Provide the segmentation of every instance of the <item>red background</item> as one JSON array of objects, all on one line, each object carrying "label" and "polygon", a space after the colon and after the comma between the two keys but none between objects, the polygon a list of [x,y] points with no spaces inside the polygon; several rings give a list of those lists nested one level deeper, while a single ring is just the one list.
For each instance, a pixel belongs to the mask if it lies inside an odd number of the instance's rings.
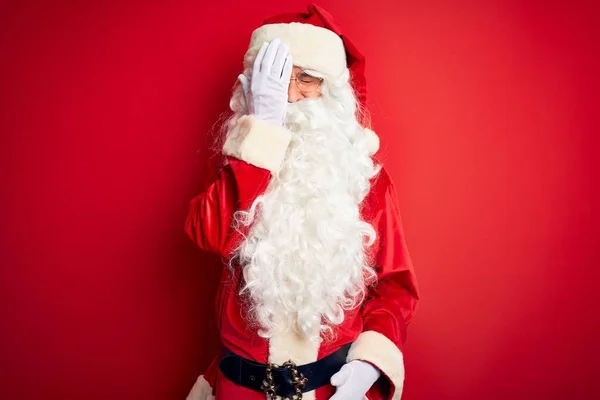
[{"label": "red background", "polygon": [[[304,9],[302,1],[220,1],[107,1],[4,1],[0,14],[1,252],[0,301],[0,399],[183,399],[215,347],[212,304],[217,276],[214,259],[203,255],[182,233],[188,200],[199,191],[207,174],[207,133],[226,106],[251,32],[265,16]],[[404,2],[320,1],[335,16],[368,58],[367,75],[374,125],[382,140],[382,156],[397,183],[407,239],[420,282],[423,302],[410,329],[406,352],[407,378],[404,399],[586,399],[599,398],[598,301],[599,264],[598,154],[598,6],[566,1]]]}]

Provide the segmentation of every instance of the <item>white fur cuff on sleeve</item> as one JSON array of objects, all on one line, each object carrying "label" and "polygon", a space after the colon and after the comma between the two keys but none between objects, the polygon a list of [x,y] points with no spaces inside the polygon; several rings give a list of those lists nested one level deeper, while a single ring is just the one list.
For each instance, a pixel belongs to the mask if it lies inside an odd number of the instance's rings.
[{"label": "white fur cuff on sleeve", "polygon": [[291,140],[291,132],[283,127],[277,127],[250,115],[240,117],[236,125],[228,135],[222,150],[225,155],[229,155],[261,168],[267,169],[273,173],[277,173],[281,167],[284,159],[287,148]]},{"label": "white fur cuff on sleeve", "polygon": [[395,344],[385,336],[375,331],[366,331],[361,333],[351,347],[348,356],[347,361],[358,360],[368,361],[377,367],[390,379],[394,386],[392,393],[392,400],[399,400],[401,397],[405,375],[404,368],[403,356],[401,352]]},{"label": "white fur cuff on sleeve", "polygon": [[200,375],[195,383],[186,399],[187,400],[213,400],[216,398],[212,394],[212,389],[209,383],[205,380],[203,375]]}]

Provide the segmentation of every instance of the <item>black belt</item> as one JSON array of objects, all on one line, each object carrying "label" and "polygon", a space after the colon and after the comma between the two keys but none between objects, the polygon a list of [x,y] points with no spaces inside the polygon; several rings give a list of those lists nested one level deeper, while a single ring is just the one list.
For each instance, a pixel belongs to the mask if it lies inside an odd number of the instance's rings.
[{"label": "black belt", "polygon": [[302,399],[301,393],[314,390],[329,383],[331,376],[338,372],[345,363],[351,343],[348,343],[335,352],[321,359],[311,363],[297,366],[290,360],[280,366],[275,364],[262,364],[244,358],[226,349],[224,355],[219,364],[220,369],[224,376],[236,384],[268,395],[267,398],[274,399],[276,395],[290,400],[295,394],[297,399]]}]

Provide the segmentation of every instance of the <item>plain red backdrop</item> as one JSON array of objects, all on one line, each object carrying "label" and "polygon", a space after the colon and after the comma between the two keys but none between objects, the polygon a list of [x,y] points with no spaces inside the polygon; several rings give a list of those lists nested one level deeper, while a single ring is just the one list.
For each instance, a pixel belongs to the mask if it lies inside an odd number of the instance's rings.
[{"label": "plain red backdrop", "polygon": [[[0,301],[0,399],[183,399],[216,346],[212,305],[218,271],[217,260],[198,251],[182,232],[187,204],[209,175],[207,137],[220,113],[224,112],[251,33],[267,15],[305,9],[305,1],[218,1],[107,1],[4,1],[0,15],[1,252]],[[598,147],[598,6],[566,1],[405,2],[373,1],[321,1],[367,56],[367,76],[374,126],[382,141],[381,155],[397,184],[407,239],[420,282],[423,297],[406,346],[406,400],[463,399],[599,399],[599,280]]]}]

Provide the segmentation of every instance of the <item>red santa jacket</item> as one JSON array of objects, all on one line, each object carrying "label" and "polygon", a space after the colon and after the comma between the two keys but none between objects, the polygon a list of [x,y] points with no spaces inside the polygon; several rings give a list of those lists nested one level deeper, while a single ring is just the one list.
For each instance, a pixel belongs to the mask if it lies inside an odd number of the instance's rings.
[{"label": "red santa jacket", "polygon": [[[238,268],[231,277],[229,268],[224,268],[216,302],[219,334],[223,344],[235,353],[261,363],[274,362],[280,364],[290,359],[298,365],[315,361],[335,351],[345,344],[353,341],[347,361],[358,359],[372,363],[382,371],[382,376],[367,394],[368,399],[400,399],[404,380],[403,345],[406,339],[406,328],[414,314],[418,300],[418,290],[412,265],[406,245],[394,186],[388,173],[383,168],[371,185],[371,190],[361,205],[362,218],[371,223],[376,231],[377,238],[372,248],[378,279],[360,308],[346,314],[344,322],[336,328],[335,338],[317,345],[293,333],[283,331],[275,332],[270,339],[261,338],[247,322],[239,294],[242,277]],[[286,129],[265,124],[250,115],[241,118],[223,147],[223,152],[228,158],[228,163],[208,189],[191,200],[185,226],[186,233],[202,249],[220,254],[226,259],[240,242],[241,234],[232,227],[233,213],[238,210],[248,210],[257,196],[265,191],[273,174],[281,165],[292,134]],[[220,374],[217,356],[204,374],[200,375],[187,400],[222,399],[264,399],[265,395],[233,384]],[[336,389],[328,385],[303,395],[303,399],[328,399]]]}]

